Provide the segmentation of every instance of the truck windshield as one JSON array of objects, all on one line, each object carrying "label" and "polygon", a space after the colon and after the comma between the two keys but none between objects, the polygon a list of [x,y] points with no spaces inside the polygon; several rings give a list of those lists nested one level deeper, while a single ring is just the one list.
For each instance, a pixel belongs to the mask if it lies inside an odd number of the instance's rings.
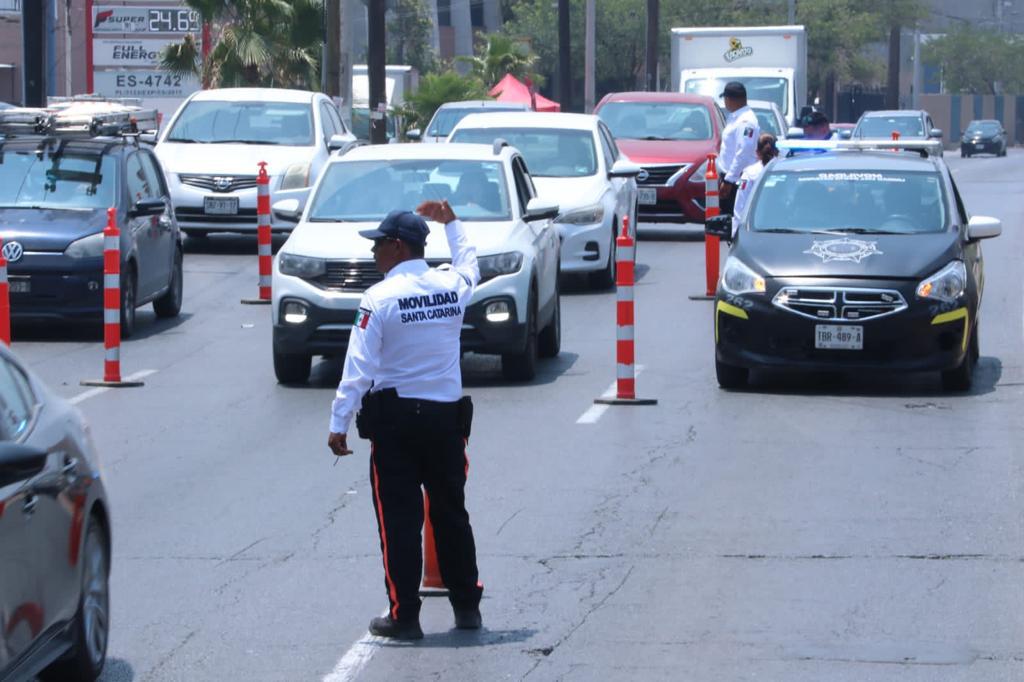
[{"label": "truck windshield", "polygon": [[746,89],[748,100],[763,100],[775,103],[780,109],[784,117],[789,115],[788,102],[788,82],[786,78],[772,77],[746,77],[735,75],[730,77],[690,79],[686,80],[684,87],[684,92],[717,98],[728,82],[737,81],[743,83]]},{"label": "truck windshield", "polygon": [[780,171],[767,173],[763,178],[758,191],[752,200],[750,228],[755,231],[803,232],[847,234],[889,233],[894,234],[934,233],[945,231],[948,221],[944,188],[938,173],[882,170],[854,171],[847,169],[796,172]]},{"label": "truck windshield", "polygon": [[96,209],[111,207],[114,203],[116,159],[106,155],[66,153],[47,155],[38,153],[37,148],[13,150],[8,145],[0,149],[0,208]]},{"label": "truck windshield", "polygon": [[616,139],[665,140],[711,140],[713,130],[709,111],[706,106],[700,104],[668,102],[608,102],[597,112],[598,116],[608,125]]}]

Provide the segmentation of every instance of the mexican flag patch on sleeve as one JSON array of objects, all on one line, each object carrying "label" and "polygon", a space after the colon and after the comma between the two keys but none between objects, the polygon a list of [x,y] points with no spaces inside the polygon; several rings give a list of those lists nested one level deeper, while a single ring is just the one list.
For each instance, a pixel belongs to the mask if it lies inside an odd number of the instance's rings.
[{"label": "mexican flag patch on sleeve", "polygon": [[368,325],[371,313],[370,311],[364,308],[359,308],[355,322],[357,328],[365,330]]}]

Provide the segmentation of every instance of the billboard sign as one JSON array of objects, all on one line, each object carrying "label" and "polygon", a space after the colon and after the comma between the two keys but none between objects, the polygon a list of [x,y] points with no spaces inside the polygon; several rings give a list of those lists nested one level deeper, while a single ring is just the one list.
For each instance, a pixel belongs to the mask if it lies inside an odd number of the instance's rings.
[{"label": "billboard sign", "polygon": [[170,33],[184,34],[189,32],[198,33],[201,28],[199,13],[186,7],[160,6],[126,6],[100,5],[93,8],[92,29],[93,34],[137,34]]},{"label": "billboard sign", "polygon": [[161,53],[167,46],[178,41],[177,38],[168,38],[134,39],[117,39],[111,38],[95,39],[93,44],[94,66],[98,67],[133,68],[140,67],[158,69],[160,64]]}]

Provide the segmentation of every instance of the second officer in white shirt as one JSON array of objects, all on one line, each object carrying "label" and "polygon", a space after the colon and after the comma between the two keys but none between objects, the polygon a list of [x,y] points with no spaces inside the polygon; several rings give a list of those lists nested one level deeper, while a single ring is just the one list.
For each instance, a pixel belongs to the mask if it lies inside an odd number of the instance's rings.
[{"label": "second officer in white shirt", "polygon": [[464,496],[468,461],[465,452],[473,408],[468,398],[461,397],[460,340],[463,315],[480,277],[476,253],[447,202],[424,202],[416,212],[444,225],[453,263],[432,269],[422,257],[429,230],[422,216],[406,211],[392,211],[376,229],[359,233],[372,241],[376,265],[386,278],[365,291],[349,341],[342,377],[333,403],[328,444],[336,456],[352,454],[346,439],[351,420],[361,402],[356,420],[360,435],[371,440],[370,472],[390,608],[387,616],[372,619],[369,629],[373,635],[401,639],[422,639],[419,619],[422,566],[423,486],[428,494],[441,578],[449,591],[457,628],[476,629],[482,626],[479,605],[483,590],[478,580],[475,545]]},{"label": "second officer in white shirt", "polygon": [[743,170],[758,160],[756,154],[756,144],[760,134],[759,124],[756,115],[747,103],[746,87],[741,82],[733,81],[726,84],[721,94],[725,107],[728,112],[727,123],[723,131],[718,164],[722,170],[719,201],[721,213],[732,213],[738,184]]}]

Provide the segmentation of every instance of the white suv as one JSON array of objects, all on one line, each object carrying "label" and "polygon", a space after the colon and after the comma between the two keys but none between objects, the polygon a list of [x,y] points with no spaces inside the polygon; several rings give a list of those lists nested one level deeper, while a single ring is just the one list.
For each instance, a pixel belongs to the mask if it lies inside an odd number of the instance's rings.
[{"label": "white suv", "polygon": [[[323,93],[269,88],[229,88],[197,91],[181,105],[160,135],[155,151],[164,169],[177,219],[183,232],[198,237],[217,231],[255,232],[257,228],[256,205],[256,182],[259,162],[266,161],[272,199],[306,196],[333,151],[345,152],[359,143],[345,126],[335,105]],[[273,229],[281,231],[290,230],[292,223],[274,220]]]},{"label": "white suv", "polygon": [[457,124],[449,137],[450,142],[491,144],[495,139],[503,139],[522,153],[543,198],[557,200],[562,212],[555,221],[562,240],[562,273],[589,273],[592,285],[602,289],[614,286],[616,274],[616,237],[620,233],[623,219],[628,217],[631,231],[635,235],[637,196],[636,177],[642,169],[621,155],[606,124],[595,115],[529,112],[525,113],[478,113],[468,115]]},{"label": "white suv", "polygon": [[[307,381],[313,355],[344,355],[363,290],[384,278],[375,268],[369,241],[359,236],[359,231],[377,226],[390,209],[414,210],[425,199],[447,199],[465,227],[468,238],[476,248],[482,278],[464,315],[462,350],[501,355],[503,375],[514,380],[530,380],[535,376],[538,357],[554,357],[560,352],[559,239],[551,221],[558,213],[558,206],[536,198],[536,190],[519,152],[506,145],[435,145],[401,144],[359,147],[343,157],[332,157],[303,210],[298,199],[274,202],[276,217],[299,221],[274,260],[272,287],[273,354],[276,377],[285,384]],[[434,266],[451,259],[442,225],[430,223],[431,234],[426,245],[425,260]]]}]

